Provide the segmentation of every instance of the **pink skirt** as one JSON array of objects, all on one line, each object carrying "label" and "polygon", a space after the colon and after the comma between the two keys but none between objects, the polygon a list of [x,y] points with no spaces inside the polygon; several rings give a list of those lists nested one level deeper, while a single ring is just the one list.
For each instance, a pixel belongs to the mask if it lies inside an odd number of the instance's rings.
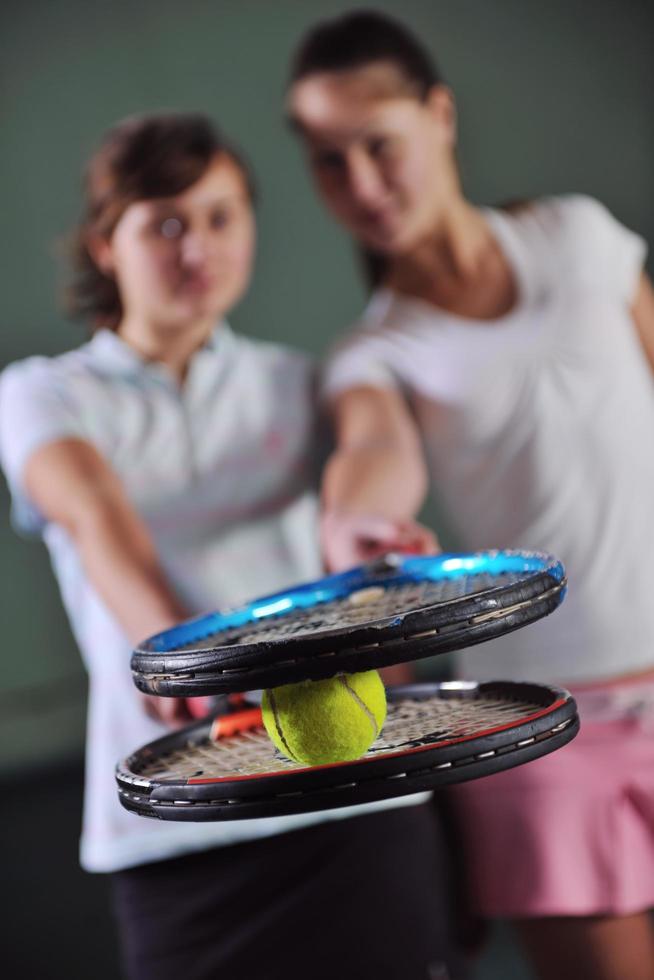
[{"label": "pink skirt", "polygon": [[577,688],[572,691],[579,705],[582,731],[570,744],[546,757],[508,771],[457,786],[449,790],[463,844],[468,891],[473,912],[486,918],[513,918],[546,916],[627,915],[654,907],[654,685],[650,676],[648,681],[623,681],[606,688]]}]

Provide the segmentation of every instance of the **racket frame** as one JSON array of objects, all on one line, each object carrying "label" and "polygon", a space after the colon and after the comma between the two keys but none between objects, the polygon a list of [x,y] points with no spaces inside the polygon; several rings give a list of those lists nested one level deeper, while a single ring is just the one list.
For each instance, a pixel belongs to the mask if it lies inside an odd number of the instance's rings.
[{"label": "racket frame", "polygon": [[417,743],[408,749],[368,755],[356,761],[315,767],[292,768],[267,774],[149,780],[139,774],[139,769],[177,748],[184,738],[189,747],[207,741],[212,719],[152,742],[116,766],[116,779],[123,807],[140,815],[178,821],[214,821],[279,816],[360,804],[421,792],[487,776],[546,755],[570,742],[580,729],[575,701],[566,690],[525,683],[493,682],[478,684],[469,681],[407,685],[389,690],[389,700],[430,698],[437,694],[441,698],[512,696],[516,701],[525,700],[541,706],[519,722],[496,725],[478,734],[436,742]]},{"label": "racket frame", "polygon": [[[501,571],[506,564],[524,568],[524,577],[519,583],[499,584],[473,594],[431,604],[399,615],[395,614],[346,629],[331,628],[294,636],[204,648],[191,646],[213,631],[207,627],[225,621],[225,629],[261,622],[269,623],[297,609],[317,608],[334,597],[341,598],[366,587],[387,586],[394,569],[401,584],[424,581],[420,571],[430,559],[389,556],[370,565],[270,596],[228,613],[200,617],[151,638],[134,651],[131,664],[134,683],[142,692],[166,696],[191,696],[228,693],[278,686],[307,679],[319,680],[345,672],[358,672],[410,661],[475,645],[511,632],[551,613],[563,601],[567,584],[563,567],[555,558],[536,552],[488,552],[475,555],[443,555],[436,559],[454,569],[444,577],[452,578],[466,574],[478,563]],[[185,640],[187,649],[166,648]],[[292,605],[285,611],[277,610],[286,600]]]}]

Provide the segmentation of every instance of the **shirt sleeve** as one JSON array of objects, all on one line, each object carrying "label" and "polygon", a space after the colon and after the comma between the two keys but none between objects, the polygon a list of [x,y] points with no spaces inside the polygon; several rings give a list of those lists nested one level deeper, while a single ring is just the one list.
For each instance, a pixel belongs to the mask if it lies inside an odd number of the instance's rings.
[{"label": "shirt sleeve", "polygon": [[590,197],[580,195],[561,199],[565,214],[562,218],[567,231],[566,237],[570,247],[575,253],[569,257],[576,264],[583,281],[595,289],[609,292],[627,305],[631,305],[635,298],[647,251],[647,244],[642,237],[619,222],[603,204]]},{"label": "shirt sleeve", "polygon": [[25,490],[23,480],[25,464],[35,451],[46,444],[65,438],[85,438],[81,418],[63,378],[59,377],[48,358],[31,358],[8,366],[0,376],[0,464],[4,471],[12,498],[12,521],[17,531],[29,534],[40,534],[46,521]]},{"label": "shirt sleeve", "polygon": [[327,401],[344,391],[358,386],[369,386],[379,388],[394,388],[399,385],[389,360],[383,339],[372,330],[363,327],[354,329],[352,333],[335,346],[327,357],[321,376],[321,398]]}]

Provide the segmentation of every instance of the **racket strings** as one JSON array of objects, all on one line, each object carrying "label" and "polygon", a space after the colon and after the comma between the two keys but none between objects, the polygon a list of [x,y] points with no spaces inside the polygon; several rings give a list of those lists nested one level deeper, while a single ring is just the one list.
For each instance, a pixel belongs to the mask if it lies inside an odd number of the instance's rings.
[{"label": "racket strings", "polygon": [[[388,716],[381,734],[363,758],[378,758],[388,754],[406,751],[425,745],[435,746],[451,741],[456,742],[477,737],[500,726],[516,724],[543,708],[542,704],[512,699],[476,696],[464,698],[448,698],[406,699],[389,705]],[[144,759],[142,763],[133,760],[133,773],[145,779],[174,780],[197,778],[226,779],[241,776],[254,776],[301,770],[306,767],[286,759],[276,750],[263,729],[257,729],[213,742],[208,739],[181,747],[156,759]]]},{"label": "racket strings", "polygon": [[328,630],[341,630],[358,627],[395,616],[404,616],[416,610],[461,598],[471,594],[524,581],[524,574],[509,572],[497,574],[479,574],[438,581],[426,580],[395,585],[380,585],[369,592],[379,592],[378,596],[359,605],[353,603],[350,596],[320,602],[308,609],[294,609],[288,613],[272,615],[258,622],[216,631],[188,642],[176,648],[180,652],[190,649],[210,649],[216,646],[224,647],[252,642],[280,641]]}]

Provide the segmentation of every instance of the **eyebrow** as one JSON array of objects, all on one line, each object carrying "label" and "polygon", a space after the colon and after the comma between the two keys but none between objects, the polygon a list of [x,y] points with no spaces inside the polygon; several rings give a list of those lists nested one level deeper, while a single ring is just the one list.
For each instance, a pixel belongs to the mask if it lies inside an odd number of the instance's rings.
[{"label": "eyebrow", "polygon": [[[299,117],[289,112],[286,116],[287,124],[294,134],[308,140],[321,140],[330,139],[330,137],[316,136],[305,127]],[[348,135],[348,140],[360,138],[364,138],[374,130],[380,121],[377,114],[373,114],[372,118],[356,131]]]},{"label": "eyebrow", "polygon": [[[148,204],[157,210],[165,210],[171,207],[177,208],[184,207],[179,205],[178,198],[186,192],[182,190],[179,195],[172,195],[168,197],[149,198],[143,199],[142,203]],[[226,193],[208,202],[212,205],[218,205],[228,203],[235,201],[248,201],[248,194],[236,191]]]}]

